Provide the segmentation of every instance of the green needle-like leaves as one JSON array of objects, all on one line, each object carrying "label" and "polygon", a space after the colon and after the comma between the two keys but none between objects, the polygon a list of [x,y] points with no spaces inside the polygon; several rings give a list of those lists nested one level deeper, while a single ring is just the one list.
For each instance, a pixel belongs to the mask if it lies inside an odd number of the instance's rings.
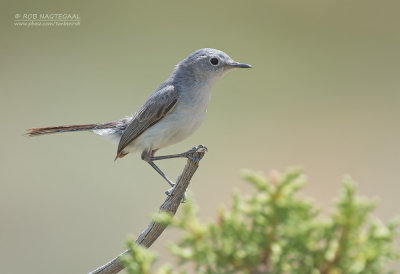
[{"label": "green needle-like leaves", "polygon": [[277,273],[331,274],[386,273],[391,262],[400,258],[394,241],[397,233],[397,222],[393,221],[386,225],[371,215],[376,203],[357,197],[355,185],[350,179],[346,178],[332,214],[324,219],[320,215],[320,209],[308,199],[297,194],[298,190],[304,186],[305,180],[300,171],[289,171],[284,176],[274,171],[268,179],[250,172],[245,172],[243,177],[257,189],[252,195],[234,194],[232,208],[228,210],[221,207],[218,211],[217,220],[212,223],[204,223],[198,218],[197,209],[191,198],[185,206],[179,217],[163,216],[156,217],[157,221],[180,229],[185,233],[180,241],[169,246],[170,251],[178,258],[178,265],[164,267],[155,272],[151,272],[150,268],[156,257],[149,251],[130,243],[131,255],[123,259],[129,273],[182,273],[191,268],[194,273]]}]

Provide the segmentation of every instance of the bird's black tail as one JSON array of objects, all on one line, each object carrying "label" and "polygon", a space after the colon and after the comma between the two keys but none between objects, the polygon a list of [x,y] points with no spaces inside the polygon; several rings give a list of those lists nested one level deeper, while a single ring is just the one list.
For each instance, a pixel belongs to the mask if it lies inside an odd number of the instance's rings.
[{"label": "bird's black tail", "polygon": [[59,133],[68,132],[85,131],[89,131],[99,129],[113,128],[117,127],[117,123],[115,122],[109,122],[111,123],[97,124],[91,124],[77,125],[55,126],[48,127],[36,128],[27,129],[25,134],[23,135],[30,137],[47,134]]}]

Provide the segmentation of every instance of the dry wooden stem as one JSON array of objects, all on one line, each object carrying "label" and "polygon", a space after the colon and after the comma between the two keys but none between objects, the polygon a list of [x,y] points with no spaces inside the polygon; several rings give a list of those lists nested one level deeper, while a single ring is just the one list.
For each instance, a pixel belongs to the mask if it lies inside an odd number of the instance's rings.
[{"label": "dry wooden stem", "polygon": [[[166,212],[175,215],[176,212],[181,203],[182,199],[191,179],[198,167],[199,162],[204,156],[206,149],[202,148],[192,153],[191,157],[188,158],[186,165],[182,173],[178,179],[171,196],[168,196],[160,208],[159,212]],[[147,228],[143,231],[136,241],[136,243],[149,248],[152,245],[165,229],[165,225],[151,221]],[[118,259],[122,256],[130,252],[130,250],[128,249],[115,258],[104,265],[99,267],[89,274],[114,274],[124,269],[124,264]]]}]

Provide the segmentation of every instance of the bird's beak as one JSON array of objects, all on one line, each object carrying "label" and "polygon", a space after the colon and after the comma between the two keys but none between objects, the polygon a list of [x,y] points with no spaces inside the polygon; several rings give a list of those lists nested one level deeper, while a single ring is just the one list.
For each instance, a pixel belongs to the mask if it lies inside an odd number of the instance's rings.
[{"label": "bird's beak", "polygon": [[232,62],[228,64],[229,67],[238,68],[252,68],[252,66],[247,64],[235,62]]}]

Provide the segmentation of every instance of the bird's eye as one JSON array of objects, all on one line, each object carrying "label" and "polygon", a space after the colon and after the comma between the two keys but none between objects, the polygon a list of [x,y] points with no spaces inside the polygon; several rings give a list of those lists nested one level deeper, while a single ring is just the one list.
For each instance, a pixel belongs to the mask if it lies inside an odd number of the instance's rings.
[{"label": "bird's eye", "polygon": [[214,65],[218,65],[219,61],[217,58],[211,58],[210,61],[211,64]]}]

